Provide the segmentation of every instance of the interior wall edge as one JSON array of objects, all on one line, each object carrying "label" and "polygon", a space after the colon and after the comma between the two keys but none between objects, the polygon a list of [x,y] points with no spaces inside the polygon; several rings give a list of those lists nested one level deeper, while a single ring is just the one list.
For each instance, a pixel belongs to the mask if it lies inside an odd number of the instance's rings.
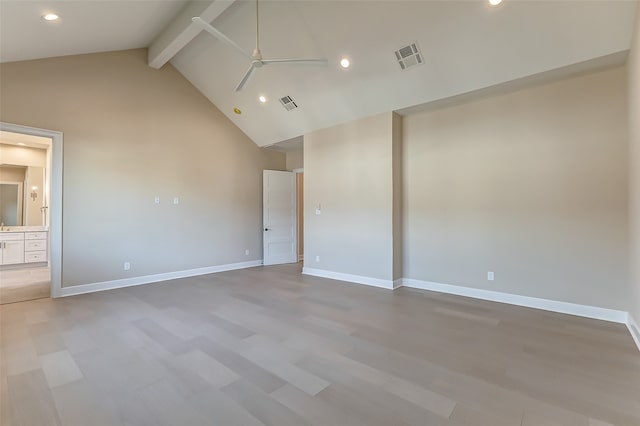
[{"label": "interior wall edge", "polygon": [[629,313],[627,319],[626,324],[633,339],[639,351],[640,351],[640,328],[635,320],[631,314],[632,313]]},{"label": "interior wall edge", "polygon": [[365,285],[392,290],[397,287],[398,284],[392,280],[387,280],[365,276],[355,275],[338,272],[327,270],[313,268],[303,267],[302,274],[307,275],[336,280]]},{"label": "interior wall edge", "polygon": [[628,115],[629,137],[629,168],[630,172],[629,179],[629,225],[630,229],[629,236],[629,281],[631,301],[630,320],[634,324],[636,333],[634,337],[640,349],[640,329],[637,322],[633,322],[633,314],[636,320],[640,320],[640,5],[638,5],[635,20],[635,29],[627,64],[628,68]]}]

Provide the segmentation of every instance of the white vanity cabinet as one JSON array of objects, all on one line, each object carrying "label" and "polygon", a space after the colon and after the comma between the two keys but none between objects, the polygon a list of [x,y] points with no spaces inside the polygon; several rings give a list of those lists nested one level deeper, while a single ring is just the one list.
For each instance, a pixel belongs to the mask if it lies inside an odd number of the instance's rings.
[{"label": "white vanity cabinet", "polygon": [[47,232],[43,231],[36,232],[24,232],[24,263],[45,262],[47,261]]},{"label": "white vanity cabinet", "polygon": [[48,231],[13,231],[13,228],[10,232],[0,232],[0,265],[10,265],[30,263],[48,262],[48,257],[47,253],[48,245]]},{"label": "white vanity cabinet", "polygon": [[0,264],[2,265],[19,264],[24,263],[25,256],[24,245],[24,233],[0,233]]}]

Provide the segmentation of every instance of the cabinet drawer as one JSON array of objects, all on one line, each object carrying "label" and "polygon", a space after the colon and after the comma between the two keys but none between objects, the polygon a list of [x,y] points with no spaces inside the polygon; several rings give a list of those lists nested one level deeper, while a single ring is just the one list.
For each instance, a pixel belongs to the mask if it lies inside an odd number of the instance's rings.
[{"label": "cabinet drawer", "polygon": [[25,252],[25,263],[42,262],[46,262],[47,260],[46,251],[33,251],[31,252]]},{"label": "cabinet drawer", "polygon": [[46,251],[47,247],[47,241],[45,240],[26,240],[25,243],[25,251],[29,252],[32,251]]},{"label": "cabinet drawer", "polygon": [[24,238],[24,233],[6,233],[2,232],[4,233],[0,233],[0,241],[10,241],[23,240]]},{"label": "cabinet drawer", "polygon": [[24,235],[24,239],[27,240],[38,240],[47,239],[47,232],[26,232]]}]

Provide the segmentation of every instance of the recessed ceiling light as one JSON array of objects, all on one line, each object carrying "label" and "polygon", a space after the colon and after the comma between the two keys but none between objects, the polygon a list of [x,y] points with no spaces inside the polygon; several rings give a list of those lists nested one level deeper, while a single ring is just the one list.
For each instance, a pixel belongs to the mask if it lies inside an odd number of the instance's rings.
[{"label": "recessed ceiling light", "polygon": [[258,98],[258,100],[262,103],[266,103],[267,100],[265,96],[264,95],[260,95]]},{"label": "recessed ceiling light", "polygon": [[21,142],[18,142],[17,145],[24,146],[26,146],[26,144]]},{"label": "recessed ceiling light", "polygon": [[493,6],[496,6],[500,4],[501,2],[502,4],[502,0],[489,0],[489,4]]},{"label": "recessed ceiling light", "polygon": [[59,19],[59,15],[58,15],[54,13],[50,13],[43,15],[43,17],[42,18],[47,21],[55,21]]},{"label": "recessed ceiling light", "polygon": [[340,66],[345,69],[349,68],[350,66],[350,61],[349,59],[345,57],[340,60]]}]

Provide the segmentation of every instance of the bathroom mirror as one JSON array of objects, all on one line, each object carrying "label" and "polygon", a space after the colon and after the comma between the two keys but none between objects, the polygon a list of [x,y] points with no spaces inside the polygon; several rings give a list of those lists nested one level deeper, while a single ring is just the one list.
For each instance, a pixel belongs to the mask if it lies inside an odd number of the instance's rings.
[{"label": "bathroom mirror", "polygon": [[23,222],[22,205],[22,184],[11,182],[0,182],[0,222],[6,226],[22,226]]},{"label": "bathroom mirror", "polygon": [[0,221],[6,226],[45,226],[45,211],[46,205],[45,194],[45,169],[41,167],[26,166],[10,164],[1,164],[0,169]]}]

